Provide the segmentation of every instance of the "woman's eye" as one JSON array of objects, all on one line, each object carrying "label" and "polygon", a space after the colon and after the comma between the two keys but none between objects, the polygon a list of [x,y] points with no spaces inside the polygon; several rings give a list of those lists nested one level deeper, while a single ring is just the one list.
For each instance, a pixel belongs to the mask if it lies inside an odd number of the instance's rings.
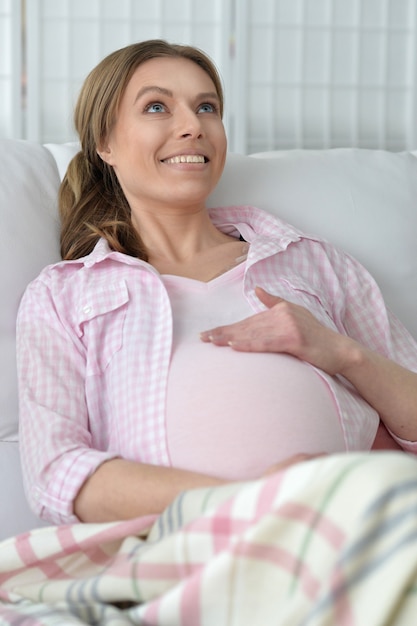
[{"label": "woman's eye", "polygon": [[205,103],[199,106],[199,112],[206,113],[213,113],[217,112],[217,109],[215,105],[210,103]]},{"label": "woman's eye", "polygon": [[159,103],[152,103],[146,107],[146,112],[153,113],[160,113],[165,112],[165,108],[163,104]]}]

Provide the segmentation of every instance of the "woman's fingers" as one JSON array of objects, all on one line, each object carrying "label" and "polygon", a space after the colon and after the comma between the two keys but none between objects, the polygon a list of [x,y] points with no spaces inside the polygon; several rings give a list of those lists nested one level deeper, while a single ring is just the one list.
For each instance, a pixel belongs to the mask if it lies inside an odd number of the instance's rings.
[{"label": "woman's fingers", "polygon": [[236,323],[217,327],[201,333],[201,340],[219,346],[228,346],[237,351],[246,352],[270,352],[290,354],[319,368],[331,375],[337,374],[346,360],[346,356],[351,349],[352,340],[323,325],[304,307],[274,296],[257,287],[258,298],[267,306],[266,310],[262,311]]}]

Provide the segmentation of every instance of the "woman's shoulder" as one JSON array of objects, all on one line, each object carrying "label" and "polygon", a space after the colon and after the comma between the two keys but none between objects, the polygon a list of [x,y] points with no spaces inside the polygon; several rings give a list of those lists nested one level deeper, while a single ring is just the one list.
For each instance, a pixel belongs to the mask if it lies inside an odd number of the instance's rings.
[{"label": "woman's shoulder", "polygon": [[39,292],[46,290],[53,292],[59,292],[68,282],[72,280],[75,275],[79,274],[83,267],[85,266],[84,259],[77,259],[75,260],[62,260],[45,266],[39,273],[28,285],[25,291],[28,292],[32,291]]},{"label": "woman's shoulder", "polygon": [[24,298],[34,298],[53,301],[58,305],[63,302],[69,305],[83,298],[84,294],[88,294],[93,298],[102,296],[107,291],[118,289],[117,285],[129,282],[132,278],[136,283],[141,282],[137,276],[143,274],[143,270],[152,271],[148,263],[122,253],[111,250],[105,240],[99,240],[93,250],[85,256],[75,260],[63,260],[46,266],[28,285],[25,291]]}]

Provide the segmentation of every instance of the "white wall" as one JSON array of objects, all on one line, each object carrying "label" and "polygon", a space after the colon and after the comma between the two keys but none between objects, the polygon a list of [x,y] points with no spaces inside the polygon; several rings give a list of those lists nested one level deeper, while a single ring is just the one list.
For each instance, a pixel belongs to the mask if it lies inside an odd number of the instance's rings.
[{"label": "white wall", "polygon": [[[58,142],[73,139],[72,110],[80,86],[86,74],[106,53],[133,41],[156,37],[200,46],[215,60],[223,77],[227,96],[225,121],[231,150],[247,153],[275,149],[353,146],[396,150],[417,149],[416,58],[417,0],[38,0],[26,0],[26,54],[21,55],[20,0],[0,0],[0,136],[24,137],[35,141]],[[21,67],[27,65],[27,111],[21,107]]]}]

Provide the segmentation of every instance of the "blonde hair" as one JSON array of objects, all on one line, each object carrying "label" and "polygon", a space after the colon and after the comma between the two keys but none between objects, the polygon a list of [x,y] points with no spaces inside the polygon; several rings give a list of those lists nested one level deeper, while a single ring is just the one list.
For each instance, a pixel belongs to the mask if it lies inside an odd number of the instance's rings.
[{"label": "blonde hair", "polygon": [[105,142],[113,126],[122,97],[129,81],[138,66],[151,59],[159,57],[185,58],[198,64],[212,79],[220,102],[220,113],[223,114],[223,91],[220,77],[213,62],[199,49],[191,46],[172,44],[162,40],[149,40],[127,46],[108,55],[88,75],[82,87],[74,112],[75,127],[80,140],[81,149],[71,161],[59,190],[59,207],[61,222],[61,254],[63,259],[76,259],[90,253],[100,237],[105,237],[111,249],[146,260],[147,254],[139,234],[132,225],[130,208],[113,169],[98,156],[97,151]]}]

